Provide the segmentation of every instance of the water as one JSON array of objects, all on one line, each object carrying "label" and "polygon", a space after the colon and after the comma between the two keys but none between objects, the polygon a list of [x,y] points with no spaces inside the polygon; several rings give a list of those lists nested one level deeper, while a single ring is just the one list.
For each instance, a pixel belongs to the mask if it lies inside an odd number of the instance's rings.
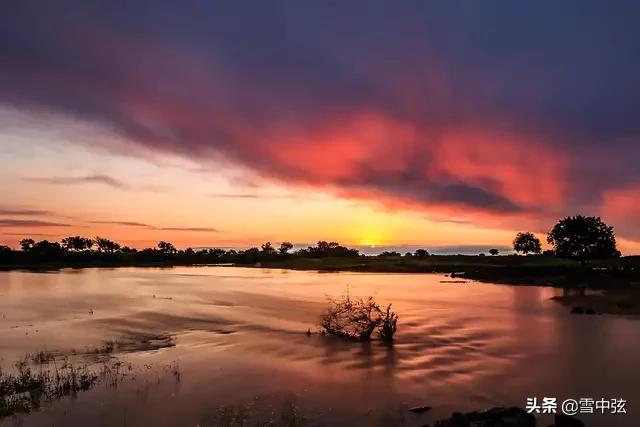
[{"label": "water", "polygon": [[[0,425],[47,426],[115,426],[126,425],[189,426],[219,424],[220,407],[232,408],[247,407],[263,416],[293,407],[312,425],[428,425],[456,410],[473,410],[499,405],[525,406],[526,397],[593,398],[626,398],[628,415],[581,416],[588,426],[638,426],[640,331],[639,320],[612,316],[576,316],[548,299],[559,291],[551,288],[506,286],[476,283],[446,283],[447,276],[429,274],[387,274],[325,273],[226,267],[189,267],[166,269],[81,269],[47,273],[0,272],[0,362],[6,369],[18,356],[45,348],[65,353],[96,347],[108,340],[139,342],[150,336],[171,335],[176,346],[151,350],[143,345],[115,355],[141,368],[135,380],[127,381],[116,388],[100,386],[75,398],[61,399],[34,413],[3,420]],[[340,296],[347,288],[356,296],[372,295],[381,303],[391,303],[400,316],[396,344],[390,349],[377,343],[353,344],[318,335],[306,336],[307,328],[315,331],[328,296]],[[180,379],[158,373],[171,363],[179,364]],[[407,407],[426,404],[435,408],[422,416],[407,412]]]}]

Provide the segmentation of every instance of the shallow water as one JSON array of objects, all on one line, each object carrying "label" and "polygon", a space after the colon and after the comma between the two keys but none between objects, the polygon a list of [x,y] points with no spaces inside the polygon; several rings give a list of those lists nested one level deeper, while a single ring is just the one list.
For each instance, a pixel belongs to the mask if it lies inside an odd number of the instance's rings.
[{"label": "shallow water", "polygon": [[[164,269],[82,269],[47,273],[0,272],[0,362],[6,368],[21,355],[46,348],[65,353],[95,347],[108,340],[140,342],[144,337],[171,334],[176,346],[150,350],[145,346],[115,355],[139,366],[158,367],[179,363],[180,380],[160,375],[154,369],[116,388],[100,387],[71,399],[59,400],[34,413],[0,421],[0,425],[49,426],[114,426],[129,425],[188,426],[221,424],[219,408],[248,408],[263,418],[292,407],[312,425],[428,425],[456,410],[472,410],[501,405],[525,406],[526,397],[582,398],[626,398],[628,415],[581,415],[587,426],[634,426],[639,424],[640,374],[636,364],[640,356],[640,320],[613,316],[578,316],[548,299],[559,291],[551,288],[506,286],[477,283],[446,283],[446,276],[429,274],[324,273],[228,267],[189,267]],[[307,328],[315,331],[328,296],[338,297],[348,288],[353,296],[374,296],[379,303],[391,303],[401,317],[393,349],[377,344],[346,343],[316,334],[306,337]],[[427,404],[435,409],[420,416],[407,412],[408,407]]]}]

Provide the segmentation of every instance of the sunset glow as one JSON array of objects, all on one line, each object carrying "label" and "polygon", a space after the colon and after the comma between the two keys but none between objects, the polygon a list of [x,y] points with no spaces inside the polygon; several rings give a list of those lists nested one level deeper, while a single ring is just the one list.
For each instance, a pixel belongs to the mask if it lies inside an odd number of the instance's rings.
[{"label": "sunset glow", "polygon": [[[524,36],[539,25],[535,5],[463,15],[454,4],[434,10],[428,5],[408,5],[367,15],[354,31],[349,6],[319,11],[301,6],[247,11],[228,5],[183,7],[179,13],[163,3],[153,10],[131,5],[126,14],[145,17],[143,25],[126,20],[117,25],[104,17],[122,14],[118,6],[67,8],[60,14],[24,3],[11,18],[2,17],[6,35],[0,47],[3,59],[0,81],[0,161],[3,196],[0,208],[0,243],[14,247],[23,236],[55,240],[70,234],[104,235],[137,248],[168,239],[179,247],[250,247],[269,240],[308,244],[322,239],[362,245],[456,245],[509,246],[516,231],[529,230],[543,236],[559,217],[577,213],[598,215],[615,226],[623,253],[638,251],[640,232],[637,198],[639,191],[637,114],[638,79],[615,61],[623,57],[637,63],[637,47],[623,41],[636,39],[637,31],[622,12],[603,24],[597,5],[586,6],[580,24],[590,29],[579,42],[566,37],[564,18],[544,23],[545,40]],[[523,30],[497,39],[483,29],[501,27],[515,20]],[[26,30],[34,19],[41,23],[35,31]],[[318,16],[325,16],[333,25],[327,28]],[[250,32],[237,23],[251,21]],[[461,19],[465,25],[444,25]]]}]

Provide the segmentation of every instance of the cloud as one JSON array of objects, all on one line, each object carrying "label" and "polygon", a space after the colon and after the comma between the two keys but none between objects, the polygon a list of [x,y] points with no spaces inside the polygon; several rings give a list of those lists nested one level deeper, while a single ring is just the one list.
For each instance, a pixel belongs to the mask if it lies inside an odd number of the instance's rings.
[{"label": "cloud", "polygon": [[51,213],[50,211],[39,209],[24,208],[6,207],[0,207],[0,215],[4,215],[27,216],[31,216],[50,215]]},{"label": "cloud", "polygon": [[[190,4],[120,5],[115,2],[96,6],[89,2],[67,1],[55,8],[26,0],[0,19],[4,31],[0,43],[3,66],[0,94],[3,103],[14,107],[53,110],[108,129],[126,140],[132,153],[142,149],[185,156],[204,165],[224,161],[241,165],[261,177],[377,202],[386,207],[415,209],[440,218],[448,216],[490,225],[537,224],[580,210],[606,210],[606,203],[621,203],[622,196],[610,196],[622,188],[628,195],[640,186],[640,91],[636,72],[640,66],[639,30],[635,18],[640,12],[638,2],[581,2],[579,14],[574,5],[539,2],[482,7],[454,2],[428,2],[369,5],[365,16],[357,4],[301,6],[297,1],[286,5]],[[92,182],[125,189],[127,184],[101,174],[81,177],[44,178],[42,182],[69,184]],[[233,198],[253,198],[250,193]]]},{"label": "cloud", "polygon": [[215,228],[209,227],[158,227],[151,225],[139,222],[131,221],[108,221],[97,220],[88,222],[95,224],[109,224],[125,226],[132,227],[137,227],[146,228],[151,230],[170,231],[176,231],[209,232],[218,232],[219,230]]},{"label": "cloud", "polygon": [[147,224],[138,222],[130,221],[104,221],[96,220],[94,221],[89,221],[90,223],[95,224],[109,224],[126,226],[137,227],[153,228],[153,227]]},{"label": "cloud", "polygon": [[10,219],[0,219],[0,227],[26,227],[30,228],[41,227],[67,227],[71,226],[70,224],[38,220],[32,220]]},{"label": "cloud", "polygon": [[93,183],[103,184],[113,188],[122,189],[129,189],[130,187],[121,181],[106,175],[97,174],[93,175],[89,175],[77,177],[34,177],[24,178],[28,181],[59,185],[69,185]]},{"label": "cloud", "polygon": [[258,194],[228,193],[216,193],[209,195],[213,198],[219,198],[240,199],[257,199],[260,197]]},{"label": "cloud", "polygon": [[28,237],[54,237],[58,235],[47,233],[39,233],[27,232],[29,233],[23,232],[4,232],[1,234],[8,236],[14,236],[25,237],[28,233]]},{"label": "cloud", "polygon": [[214,228],[208,227],[154,227],[153,229],[157,230],[168,231],[183,231],[204,232],[219,232],[219,230]]},{"label": "cloud", "polygon": [[25,178],[26,181],[57,185],[72,185],[93,184],[95,183],[104,185],[121,190],[136,190],[156,192],[160,192],[166,189],[166,187],[154,185],[134,186],[126,183],[120,180],[104,174],[95,174],[91,175],[71,177],[66,177],[62,176],[56,177],[29,177]]},{"label": "cloud", "polygon": [[269,194],[247,193],[214,193],[209,196],[213,198],[234,199],[290,199],[298,197],[293,194]]}]

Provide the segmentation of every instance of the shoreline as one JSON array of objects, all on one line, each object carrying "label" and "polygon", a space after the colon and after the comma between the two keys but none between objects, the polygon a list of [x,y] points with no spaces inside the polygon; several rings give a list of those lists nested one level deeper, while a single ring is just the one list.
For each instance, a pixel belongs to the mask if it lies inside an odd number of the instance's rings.
[{"label": "shoreline", "polygon": [[557,302],[570,309],[571,313],[579,315],[594,315],[604,314],[626,316],[640,316],[640,289],[612,289],[608,290],[588,291],[583,294],[571,294],[552,297],[551,300]]},{"label": "shoreline", "polygon": [[547,286],[560,288],[625,289],[640,286],[640,257],[625,257],[611,260],[595,261],[584,264],[574,261],[548,256],[499,256],[433,255],[424,258],[410,257],[385,257],[373,256],[313,258],[289,257],[278,259],[266,259],[255,262],[208,262],[202,259],[194,260],[177,256],[156,260],[140,260],[119,256],[105,256],[98,258],[75,254],[74,259],[0,264],[0,271],[54,271],[63,269],[102,268],[125,268],[129,267],[148,268],[194,267],[203,266],[227,266],[257,268],[272,268],[292,270],[312,270],[320,272],[356,272],[420,274],[429,273],[450,275],[452,279],[462,279],[518,286],[522,285]]}]

